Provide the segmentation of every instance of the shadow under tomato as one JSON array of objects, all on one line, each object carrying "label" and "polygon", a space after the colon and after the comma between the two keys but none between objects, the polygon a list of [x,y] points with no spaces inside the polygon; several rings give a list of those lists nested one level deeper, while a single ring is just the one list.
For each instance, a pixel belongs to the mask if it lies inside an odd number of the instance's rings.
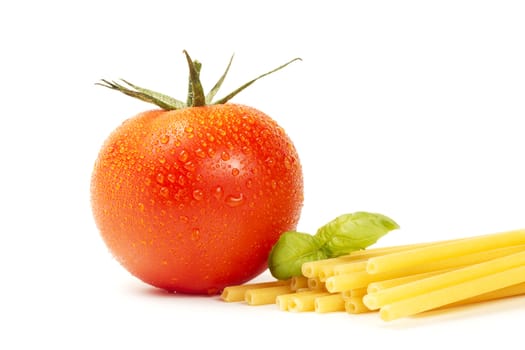
[{"label": "shadow under tomato", "polygon": [[138,296],[146,297],[165,298],[182,298],[189,299],[187,298],[196,299],[217,299],[220,297],[220,293],[210,295],[194,294],[190,294],[171,292],[166,291],[166,290],[146,285],[140,285],[135,284],[131,285],[128,285],[124,287],[127,293]]}]

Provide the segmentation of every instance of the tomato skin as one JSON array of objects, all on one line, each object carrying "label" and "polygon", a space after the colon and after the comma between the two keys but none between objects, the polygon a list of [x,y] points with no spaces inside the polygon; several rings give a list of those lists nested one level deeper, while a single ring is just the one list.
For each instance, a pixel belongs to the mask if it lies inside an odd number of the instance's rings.
[{"label": "tomato skin", "polygon": [[101,235],[112,254],[132,274],[148,284],[173,292],[200,294],[215,294],[228,285],[244,283],[266,270],[269,250],[284,231],[295,229],[300,216],[303,200],[303,179],[300,161],[293,143],[278,124],[265,114],[253,108],[236,104],[225,104],[190,108],[173,111],[155,110],[142,113],[126,121],[111,134],[104,144],[95,163],[91,184],[91,195],[94,218]]}]

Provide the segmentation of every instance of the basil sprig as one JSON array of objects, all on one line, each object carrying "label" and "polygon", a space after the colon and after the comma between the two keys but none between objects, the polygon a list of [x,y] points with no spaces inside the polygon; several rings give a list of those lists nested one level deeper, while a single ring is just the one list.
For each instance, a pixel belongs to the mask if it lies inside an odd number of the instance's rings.
[{"label": "basil sprig", "polygon": [[268,261],[269,270],[275,278],[282,280],[301,275],[301,265],[306,262],[336,257],[347,254],[357,250],[362,250],[375,243],[380,238],[389,232],[399,228],[398,224],[387,216],[381,214],[365,212],[356,212],[339,216],[317,230],[316,235],[293,231],[288,231],[282,234],[278,241],[271,250]]}]

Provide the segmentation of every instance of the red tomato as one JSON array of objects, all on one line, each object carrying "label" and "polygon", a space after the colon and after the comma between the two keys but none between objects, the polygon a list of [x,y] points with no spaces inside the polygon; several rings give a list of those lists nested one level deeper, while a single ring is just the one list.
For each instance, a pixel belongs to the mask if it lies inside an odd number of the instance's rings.
[{"label": "red tomato", "polygon": [[127,270],[146,283],[171,291],[186,293],[215,294],[226,286],[246,282],[266,269],[269,251],[282,233],[295,228],[299,218],[303,200],[303,180],[300,162],[293,143],[278,124],[265,114],[251,107],[228,103],[168,111],[154,110],[142,113],[126,121],[111,134],[101,149],[93,171],[91,189],[94,218],[102,236],[110,251]]}]

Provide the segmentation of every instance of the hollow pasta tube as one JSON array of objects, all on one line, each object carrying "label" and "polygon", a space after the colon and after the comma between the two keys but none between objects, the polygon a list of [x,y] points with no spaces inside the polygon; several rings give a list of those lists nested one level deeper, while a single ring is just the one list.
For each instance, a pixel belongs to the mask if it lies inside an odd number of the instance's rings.
[{"label": "hollow pasta tube", "polygon": [[352,297],[350,298],[345,300],[345,309],[347,313],[352,314],[357,314],[370,312],[371,310],[366,307],[363,302],[361,297]]},{"label": "hollow pasta tube", "polygon": [[272,281],[256,283],[247,284],[231,286],[225,287],[222,292],[220,297],[223,301],[230,302],[239,302],[245,300],[245,295],[246,291],[250,289],[270,287],[290,285],[290,280],[279,280],[277,281]]},{"label": "hollow pasta tube", "polygon": [[290,301],[300,293],[303,295],[312,294],[316,294],[320,293],[317,291],[313,291],[309,290],[307,291],[295,292],[284,294],[278,295],[275,300],[277,305],[281,311],[288,311]]},{"label": "hollow pasta tube", "polygon": [[489,275],[518,266],[525,266],[525,251],[509,255],[495,259],[457,269],[403,284],[374,293],[366,295],[363,299],[363,301],[367,307],[373,310],[377,309],[387,304],[410,297],[429,292],[441,288],[484,276]]},{"label": "hollow pasta tube", "polygon": [[330,295],[326,292],[316,292],[314,293],[298,293],[290,298],[288,305],[288,310],[294,312],[300,312],[315,311],[315,299],[320,296]]},{"label": "hollow pasta tube", "polygon": [[332,293],[343,292],[349,290],[355,289],[366,288],[370,283],[383,280],[395,278],[403,276],[402,272],[396,271],[388,272],[374,275],[370,274],[365,271],[361,271],[359,272],[352,273],[341,275],[337,275],[329,277],[325,282],[325,286],[328,291]]},{"label": "hollow pasta tube", "polygon": [[342,263],[335,266],[334,266],[332,275],[338,275],[356,272],[361,271],[366,271],[367,261],[366,259],[358,261],[354,262]]},{"label": "hollow pasta tube", "polygon": [[374,248],[355,251],[349,254],[340,256],[335,258],[331,258],[307,262],[303,263],[301,270],[302,270],[302,275],[309,278],[319,277],[322,270],[325,278],[331,275],[330,270],[335,266],[343,263],[352,262],[386,254],[430,245],[435,244],[435,242],[431,242],[429,243],[420,243],[387,247]]},{"label": "hollow pasta tube", "polygon": [[522,295],[525,295],[525,282],[503,288],[477,296],[466,299],[450,304],[443,306],[442,308],[454,307],[459,306],[488,301]]},{"label": "hollow pasta tube", "polygon": [[384,306],[380,309],[380,316],[383,320],[388,321],[417,314],[422,312],[427,311],[486,293],[517,284],[525,282],[525,266],[519,266],[513,268],[467,281],[400,300]]},{"label": "hollow pasta tube", "polygon": [[352,261],[354,258],[349,255],[339,257],[335,258],[324,259],[315,261],[306,262],[302,264],[301,269],[302,275],[309,278],[318,278],[322,269],[326,269],[333,265],[336,265],[345,262]]},{"label": "hollow pasta tube", "polygon": [[388,254],[376,257],[372,257],[368,260],[367,271],[372,274],[376,274],[388,271],[399,270],[421,264],[427,264],[430,262],[464,255],[508,246],[525,244],[525,229],[473,237],[450,242],[438,243],[431,245]]},{"label": "hollow pasta tube", "polygon": [[308,278],[307,278],[303,276],[293,276],[291,279],[290,283],[291,289],[295,291],[300,289],[308,287]]},{"label": "hollow pasta tube", "polygon": [[279,286],[262,288],[250,289],[246,291],[245,296],[245,301],[250,305],[257,305],[274,304],[278,295],[290,293],[292,292],[291,288],[288,284],[283,286]]},{"label": "hollow pasta tube", "polygon": [[323,282],[318,278],[308,278],[308,280],[307,285],[309,289],[316,290],[325,290],[325,283]]},{"label": "hollow pasta tube", "polygon": [[345,302],[340,292],[335,294],[330,294],[322,296],[318,296],[314,301],[314,310],[318,313],[325,313],[341,311],[345,311]]},{"label": "hollow pasta tube", "polygon": [[367,288],[360,288],[356,289],[346,290],[340,293],[342,294],[343,299],[348,299],[352,297],[362,297],[367,294]]},{"label": "hollow pasta tube", "polygon": [[364,294],[373,294],[385,289],[390,288],[407,283],[422,279],[428,277],[436,275],[450,270],[452,269],[444,269],[446,270],[441,270],[411,275],[390,279],[386,280],[378,281],[370,283],[366,289],[368,291]]}]

